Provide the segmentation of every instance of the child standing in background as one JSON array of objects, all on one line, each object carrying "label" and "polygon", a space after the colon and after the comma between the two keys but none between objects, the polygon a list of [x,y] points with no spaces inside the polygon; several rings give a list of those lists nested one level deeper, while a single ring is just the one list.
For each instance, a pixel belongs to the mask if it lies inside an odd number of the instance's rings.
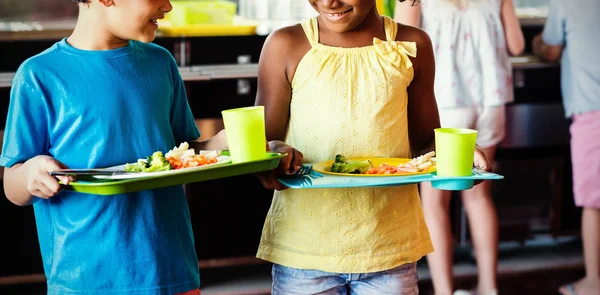
[{"label": "child standing in background", "polygon": [[[349,157],[372,156],[408,158],[433,150],[434,129],[440,126],[433,88],[434,70],[433,50],[429,37],[420,29],[395,23],[392,19],[379,15],[374,0],[309,0],[319,16],[297,25],[275,31],[266,40],[259,63],[257,105],[265,105],[267,138],[271,140],[282,140],[302,152],[305,160],[312,163],[332,159],[338,152]],[[284,190],[282,185],[271,179],[270,185],[281,191],[276,191],[265,223],[257,257],[273,262],[273,294],[418,294],[416,262],[433,250],[423,215],[416,185],[374,188]],[[478,149],[474,163],[482,169],[489,167],[484,155]]]},{"label": "child standing in background", "polygon": [[600,193],[597,182],[600,177],[600,119],[600,40],[598,36],[600,29],[600,19],[597,15],[600,10],[600,0],[581,0],[561,1],[555,0],[551,3],[543,33],[532,40],[534,53],[551,62],[561,60],[561,85],[566,118],[573,120],[570,126],[571,142],[570,140],[573,187],[573,192],[576,206],[583,208],[581,223],[581,230],[585,267],[585,277],[577,281],[560,287],[559,292],[564,295],[600,295]]},{"label": "child standing in background", "polygon": [[[48,172],[64,168],[89,168],[108,167],[134,161],[158,151],[166,151],[186,140],[195,150],[222,150],[228,146],[223,132],[204,142],[195,141],[200,135],[187,100],[185,88],[173,56],[166,49],[150,43],[154,39],[157,23],[172,7],[169,0],[78,0],[79,18],[72,35],[24,62],[17,71],[12,86],[0,165],[4,167],[4,188],[7,198],[16,205],[33,205],[47,286],[47,294],[126,294],[147,295],[199,294],[200,277],[189,213],[182,185],[112,196],[94,195],[61,190],[61,184]],[[275,142],[271,149],[292,154],[288,146]],[[70,178],[59,177],[66,185]]]},{"label": "child standing in background", "polygon": [[[477,143],[491,162],[494,158],[497,146],[505,136],[505,105],[513,100],[512,70],[508,54],[519,55],[524,49],[524,39],[512,0],[428,0],[419,5],[397,5],[395,19],[404,24],[420,27],[430,35],[433,45],[436,63],[435,91],[442,127],[472,128],[478,130]],[[484,183],[462,193],[462,199],[469,221],[478,267],[478,285],[475,292],[458,291],[453,294],[495,294],[497,287],[496,277],[497,267],[498,225],[496,210],[492,200],[490,182]],[[430,230],[435,251],[427,256],[436,295],[448,295],[453,293],[453,273],[452,269],[453,241],[450,225],[450,192],[434,189],[430,183],[422,183],[420,187],[425,219]]]}]

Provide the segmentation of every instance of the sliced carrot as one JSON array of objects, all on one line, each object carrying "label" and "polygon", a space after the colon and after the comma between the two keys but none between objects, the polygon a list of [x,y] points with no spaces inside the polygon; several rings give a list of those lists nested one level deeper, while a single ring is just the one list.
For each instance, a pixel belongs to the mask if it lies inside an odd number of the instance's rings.
[{"label": "sliced carrot", "polygon": [[215,158],[207,159],[202,155],[194,155],[196,156],[189,157],[182,160],[177,159],[172,157],[168,157],[167,160],[171,165],[172,169],[179,169],[192,167],[196,167],[209,164],[216,163],[219,161]]}]

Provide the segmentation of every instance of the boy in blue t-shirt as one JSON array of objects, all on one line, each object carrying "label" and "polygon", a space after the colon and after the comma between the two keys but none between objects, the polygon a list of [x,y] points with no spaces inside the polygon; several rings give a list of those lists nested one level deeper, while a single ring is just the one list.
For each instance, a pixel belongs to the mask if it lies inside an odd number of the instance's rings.
[{"label": "boy in blue t-shirt", "polygon": [[[175,294],[182,293],[199,294],[199,273],[188,209],[182,185],[113,196],[90,195],[61,190],[57,179],[49,175],[49,171],[67,167],[74,168],[108,167],[132,161],[158,151],[166,151],[184,141],[190,142],[196,150],[220,150],[227,147],[224,131],[204,142],[194,141],[200,136],[188,103],[183,83],[172,55],[166,49],[150,43],[155,37],[156,21],[173,8],[168,0],[79,0],[79,18],[74,32],[48,49],[24,62],[18,70],[13,82],[0,165],[5,167],[4,184],[6,197],[17,205],[33,204],[49,294]],[[281,142],[269,142],[271,150],[288,153],[279,168],[291,172],[297,169],[302,159],[301,154]],[[72,179],[59,177],[66,184]]]}]

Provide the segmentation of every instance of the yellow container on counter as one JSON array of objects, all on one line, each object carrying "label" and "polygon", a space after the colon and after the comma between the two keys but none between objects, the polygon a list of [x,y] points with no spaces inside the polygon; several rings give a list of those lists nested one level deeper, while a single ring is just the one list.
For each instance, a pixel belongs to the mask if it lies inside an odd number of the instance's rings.
[{"label": "yellow container on counter", "polygon": [[170,21],[160,20],[159,25],[158,34],[161,36],[178,37],[195,37],[218,36],[232,36],[255,35],[259,23],[258,21],[248,20],[236,15],[234,18],[232,23],[226,24],[193,24],[173,25]]},{"label": "yellow container on counter", "polygon": [[211,0],[181,1],[171,1],[173,8],[166,16],[164,20],[175,26],[201,24],[233,24],[233,18],[236,12],[237,6],[235,2],[223,0]]}]

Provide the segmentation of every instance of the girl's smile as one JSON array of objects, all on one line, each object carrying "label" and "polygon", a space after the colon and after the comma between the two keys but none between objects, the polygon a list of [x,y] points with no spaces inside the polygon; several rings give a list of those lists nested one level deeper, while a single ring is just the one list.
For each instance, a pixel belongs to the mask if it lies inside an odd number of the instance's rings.
[{"label": "girl's smile", "polygon": [[354,30],[358,27],[369,22],[365,19],[370,18],[372,20],[379,18],[378,12],[375,7],[375,0],[309,0],[309,2],[312,6],[319,14],[326,31],[335,32],[346,32]]},{"label": "girl's smile", "polygon": [[353,9],[351,8],[349,9],[344,11],[338,12],[324,12],[323,14],[326,18],[332,22],[338,22],[348,17],[352,11]]}]

